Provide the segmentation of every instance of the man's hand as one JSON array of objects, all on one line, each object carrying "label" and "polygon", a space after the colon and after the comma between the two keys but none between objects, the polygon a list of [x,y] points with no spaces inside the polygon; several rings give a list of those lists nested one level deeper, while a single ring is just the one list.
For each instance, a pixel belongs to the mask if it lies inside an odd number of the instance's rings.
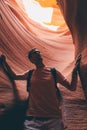
[{"label": "man's hand", "polygon": [[5,55],[2,54],[0,57],[0,65],[3,65],[5,63],[6,59]]},{"label": "man's hand", "polygon": [[79,57],[76,58],[75,68],[79,71],[80,70],[80,66],[81,60],[82,55],[81,54],[77,56]]}]

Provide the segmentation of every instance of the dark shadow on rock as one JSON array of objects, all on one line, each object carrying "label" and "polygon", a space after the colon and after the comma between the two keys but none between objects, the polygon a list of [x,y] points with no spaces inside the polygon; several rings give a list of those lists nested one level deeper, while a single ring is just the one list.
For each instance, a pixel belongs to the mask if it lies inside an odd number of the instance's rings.
[{"label": "dark shadow on rock", "polygon": [[[3,101],[3,105],[0,101],[0,130],[23,130],[23,124],[25,116],[25,114],[27,107],[28,100],[26,99],[22,100],[19,95],[19,93],[16,86],[14,81],[11,77],[9,73],[4,70],[3,72],[6,74],[10,81],[12,85],[12,87],[14,99],[13,103],[8,105],[8,107],[4,105],[6,105]],[[7,96],[6,98],[8,98]]]},{"label": "dark shadow on rock", "polygon": [[23,101],[25,102],[19,102],[19,104],[17,104],[14,106],[12,107],[14,108],[9,109],[11,110],[6,111],[4,115],[0,116],[0,130],[23,130],[23,124],[25,116],[26,108],[26,102],[28,101]]}]

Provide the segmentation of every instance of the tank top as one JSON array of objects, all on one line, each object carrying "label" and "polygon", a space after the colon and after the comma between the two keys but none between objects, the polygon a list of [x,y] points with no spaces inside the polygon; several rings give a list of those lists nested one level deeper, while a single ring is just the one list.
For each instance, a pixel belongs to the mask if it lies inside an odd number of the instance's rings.
[{"label": "tank top", "polygon": [[44,67],[44,68],[37,69],[33,71],[30,82],[31,88],[30,86],[29,102],[29,107],[28,107],[26,115],[29,116],[40,117],[44,117],[59,118],[61,117],[61,111],[59,107],[59,103],[58,99],[56,95],[55,84],[52,74],[48,68]]}]

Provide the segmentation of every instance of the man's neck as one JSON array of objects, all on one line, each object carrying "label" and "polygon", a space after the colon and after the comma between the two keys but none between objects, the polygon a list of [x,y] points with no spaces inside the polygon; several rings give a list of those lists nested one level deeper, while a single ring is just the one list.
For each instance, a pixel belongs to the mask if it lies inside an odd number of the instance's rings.
[{"label": "man's neck", "polygon": [[36,65],[37,70],[38,69],[43,68],[46,66],[43,64],[40,64]]}]

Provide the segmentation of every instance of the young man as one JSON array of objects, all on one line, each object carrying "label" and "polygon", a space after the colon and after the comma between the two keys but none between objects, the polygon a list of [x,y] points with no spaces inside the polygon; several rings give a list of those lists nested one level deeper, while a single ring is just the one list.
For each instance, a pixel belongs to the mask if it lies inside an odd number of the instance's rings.
[{"label": "young man", "polygon": [[[59,107],[59,102],[57,98],[55,87],[55,83],[51,72],[49,67],[46,67],[44,63],[43,64],[43,59],[41,54],[39,50],[35,48],[28,53],[28,57],[31,62],[36,66],[36,69],[34,69],[30,80],[30,87],[31,85],[29,92],[28,90],[29,96],[29,105],[26,114],[26,118],[24,122],[24,130],[60,130],[64,130],[64,127],[61,116],[61,111]],[[77,70],[80,63],[80,59],[79,61],[78,58],[74,69],[73,70],[72,75],[72,79],[70,84],[65,77],[57,70],[56,71],[57,75],[56,73],[57,83],[59,83],[68,89],[72,91],[76,90],[77,78]],[[14,80],[27,80],[29,71],[21,75],[17,75],[12,71],[10,67],[7,63],[4,56],[1,56],[3,63],[4,68],[5,68]]]}]

